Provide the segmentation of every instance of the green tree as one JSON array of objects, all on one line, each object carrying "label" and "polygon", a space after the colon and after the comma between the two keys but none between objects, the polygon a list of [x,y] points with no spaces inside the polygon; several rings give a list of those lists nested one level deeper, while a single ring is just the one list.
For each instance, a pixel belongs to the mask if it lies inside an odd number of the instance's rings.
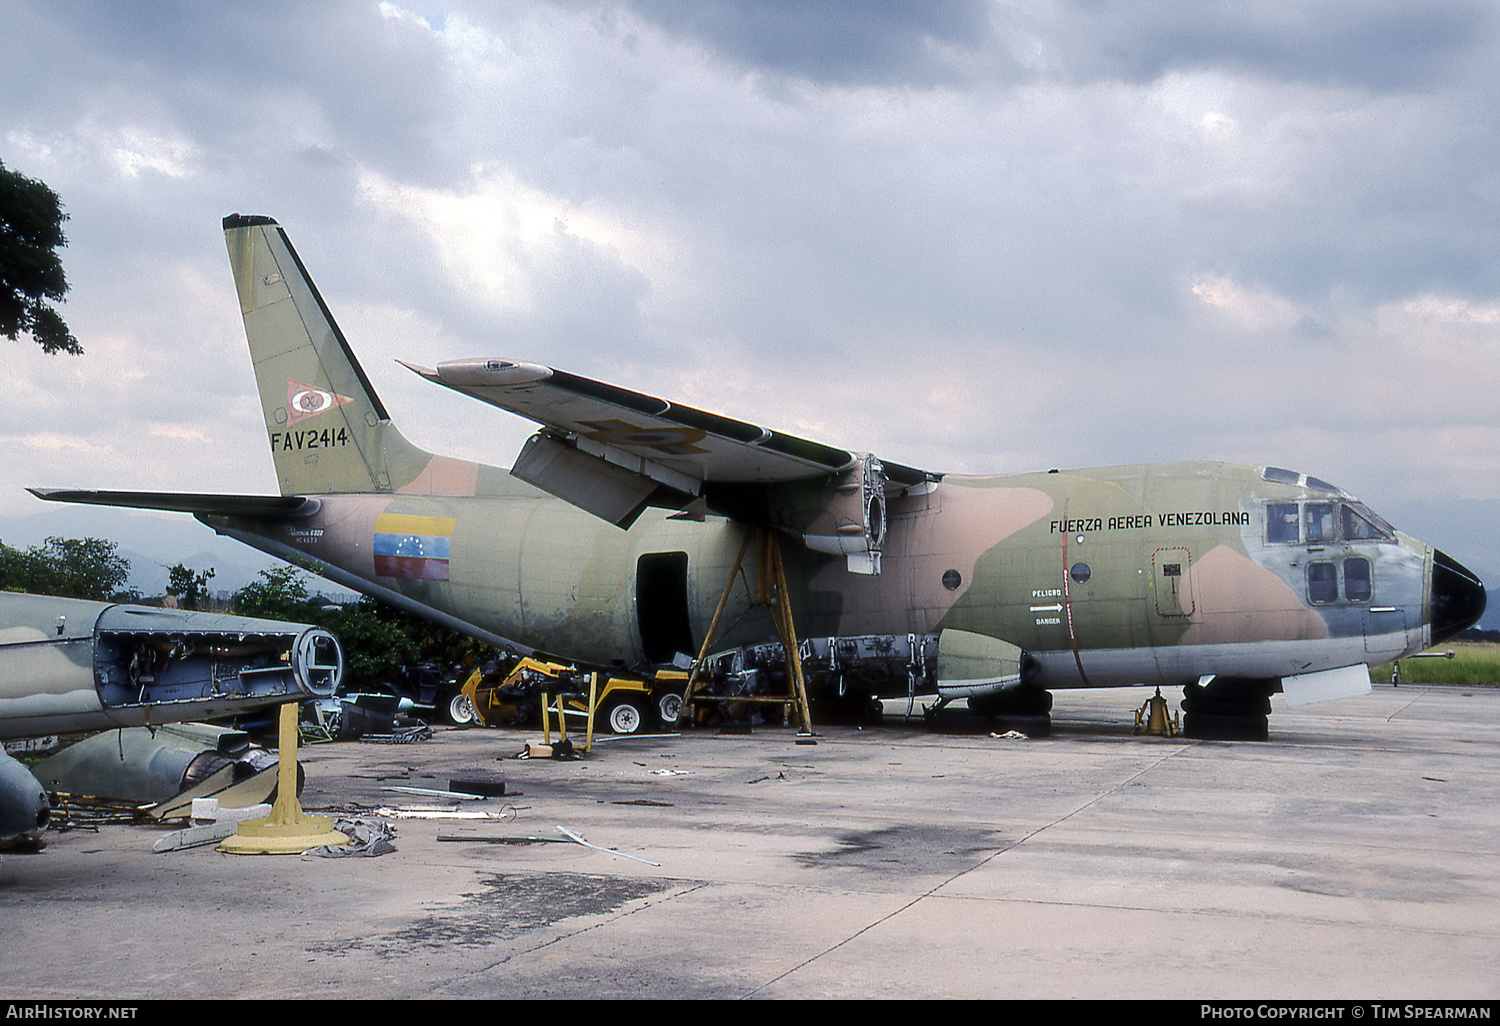
[{"label": "green tree", "polygon": [[49,537],[42,546],[34,546],[24,551],[0,543],[0,589],[105,601],[114,596],[129,577],[129,561],[118,555],[116,543],[95,538],[75,539]]},{"label": "green tree", "polygon": [[9,169],[0,161],[0,333],[14,341],[25,331],[48,353],[82,354],[83,349],[51,302],[63,302],[68,287],[58,250],[67,245],[62,225],[68,218],[57,195],[45,184]]},{"label": "green tree", "polygon": [[338,637],[344,653],[346,679],[352,682],[368,682],[394,677],[405,667],[421,662],[422,650],[405,624],[389,614],[396,612],[373,599],[367,597],[341,608],[323,611],[320,624]]},{"label": "green tree", "polygon": [[241,615],[308,623],[323,627],[338,637],[345,654],[345,682],[353,685],[395,679],[406,669],[428,661],[445,668],[471,665],[494,656],[494,648],[366,596],[342,606],[330,606],[309,598],[306,574],[290,565],[260,571],[259,578],[234,593],[234,610]]},{"label": "green tree", "polygon": [[192,611],[201,610],[209,597],[207,586],[209,580],[215,576],[215,570],[211,568],[202,573],[196,573],[183,564],[179,563],[169,568],[169,579],[166,591],[168,595],[177,596],[179,608]]},{"label": "green tree", "polygon": [[261,580],[248,583],[233,595],[234,610],[241,615],[269,619],[288,620],[296,622],[309,622],[312,611],[305,575],[298,569],[289,565],[276,567],[258,572]]}]

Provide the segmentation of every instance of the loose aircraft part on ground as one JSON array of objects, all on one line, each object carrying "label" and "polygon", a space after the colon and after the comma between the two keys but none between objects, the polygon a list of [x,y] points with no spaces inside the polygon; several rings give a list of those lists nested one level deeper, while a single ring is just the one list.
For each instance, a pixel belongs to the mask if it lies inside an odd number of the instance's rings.
[{"label": "loose aircraft part on ground", "polygon": [[71,745],[37,763],[32,770],[48,791],[128,801],[143,805],[162,803],[207,784],[213,787],[203,793],[211,794],[263,772],[276,763],[275,753],[253,743],[247,734],[230,728],[198,723],[182,723],[150,728],[140,727],[102,732]]},{"label": "loose aircraft part on ground", "polygon": [[318,627],[235,616],[0,592],[0,739],[225,717],[285,702],[333,695],[342,674],[342,654],[334,637]]},{"label": "loose aircraft part on ground", "polygon": [[[273,705],[333,695],[342,675],[342,653],[335,638],[322,628],[253,618],[5,592],[0,592],[0,740],[170,723],[235,715]],[[38,779],[12,759],[0,759],[0,835],[2,841],[13,824],[36,820]]]},{"label": "loose aircraft part on ground", "polygon": [[42,845],[42,834],[50,822],[51,810],[45,790],[36,778],[26,767],[6,753],[0,750],[0,848],[17,847],[36,847]]},{"label": "loose aircraft part on ground", "polygon": [[[1178,463],[992,476],[946,475],[815,442],[522,360],[488,357],[409,367],[425,379],[536,421],[541,427],[507,470],[421,451],[398,432],[282,229],[269,217],[232,215],[223,224],[282,496],[278,497],[38,490],[45,499],[188,511],[218,532],[513,652],[647,675],[662,665],[697,663],[711,694],[792,694],[804,646],[827,686],[852,698],[933,696],[1044,731],[1053,689],[1142,685],[1183,685],[1184,733],[1202,737],[1264,737],[1270,695],[1280,689],[1293,704],[1367,691],[1367,666],[1415,653],[1478,622],[1487,601],[1483,584],[1454,559],[1388,524],[1360,500],[1317,478],[1283,468],[1215,463]],[[752,531],[772,540],[754,567],[734,567]]]}]

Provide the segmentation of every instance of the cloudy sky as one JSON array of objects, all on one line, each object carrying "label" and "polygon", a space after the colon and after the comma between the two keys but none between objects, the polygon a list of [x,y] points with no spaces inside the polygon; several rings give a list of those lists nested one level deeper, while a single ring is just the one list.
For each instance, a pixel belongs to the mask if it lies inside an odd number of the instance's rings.
[{"label": "cloudy sky", "polygon": [[430,448],[508,466],[530,425],[420,380],[393,362],[499,355],[523,357],[908,464],[951,472],[1003,472],[1182,459],[1218,459],[1289,466],[1329,479],[1493,579],[1500,571],[1500,202],[1500,19],[1489,0],[1164,0],[1148,5],[1089,0],[464,2],[58,3],[0,0],[0,160],[54,187],[70,212],[66,317],[87,355],[47,358],[32,344],[1,342],[9,401],[0,406],[0,522],[38,512],[24,485],[270,493],[274,482],[219,226],[225,213],[270,214],[286,227],[393,416],[416,442]]}]

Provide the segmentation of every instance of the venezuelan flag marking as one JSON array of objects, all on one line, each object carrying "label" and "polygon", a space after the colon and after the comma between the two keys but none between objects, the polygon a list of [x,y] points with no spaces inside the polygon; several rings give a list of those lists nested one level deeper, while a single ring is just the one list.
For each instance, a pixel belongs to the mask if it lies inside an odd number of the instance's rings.
[{"label": "venezuelan flag marking", "polygon": [[455,519],[451,518],[406,514],[382,513],[377,516],[372,547],[375,571],[378,576],[426,580],[449,580],[449,555]]}]

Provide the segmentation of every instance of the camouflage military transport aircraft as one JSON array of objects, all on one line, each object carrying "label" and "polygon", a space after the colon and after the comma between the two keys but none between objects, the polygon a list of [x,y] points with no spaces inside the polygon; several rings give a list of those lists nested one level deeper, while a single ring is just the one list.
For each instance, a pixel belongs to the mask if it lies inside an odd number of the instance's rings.
[{"label": "camouflage military transport aircraft", "polygon": [[[525,361],[477,358],[409,368],[426,379],[540,423],[509,471],[421,451],[398,432],[282,229],[268,217],[231,215],[223,224],[282,495],[269,497],[38,490],[47,499],[188,511],[219,532],[483,640],[597,666],[647,668],[698,654],[747,533],[779,538],[803,661],[846,694],[967,700],[977,712],[1047,722],[1052,689],[1181,684],[1190,736],[1263,736],[1274,690],[1296,704],[1368,691],[1367,666],[1418,651],[1477,623],[1487,601],[1482,582],[1450,557],[1398,531],[1357,499],[1316,478],[1274,467],[1188,463],[976,477],[939,474],[824,445]],[[719,686],[753,692],[778,673],[771,614],[751,601],[748,587],[730,594],[709,664]]]}]

